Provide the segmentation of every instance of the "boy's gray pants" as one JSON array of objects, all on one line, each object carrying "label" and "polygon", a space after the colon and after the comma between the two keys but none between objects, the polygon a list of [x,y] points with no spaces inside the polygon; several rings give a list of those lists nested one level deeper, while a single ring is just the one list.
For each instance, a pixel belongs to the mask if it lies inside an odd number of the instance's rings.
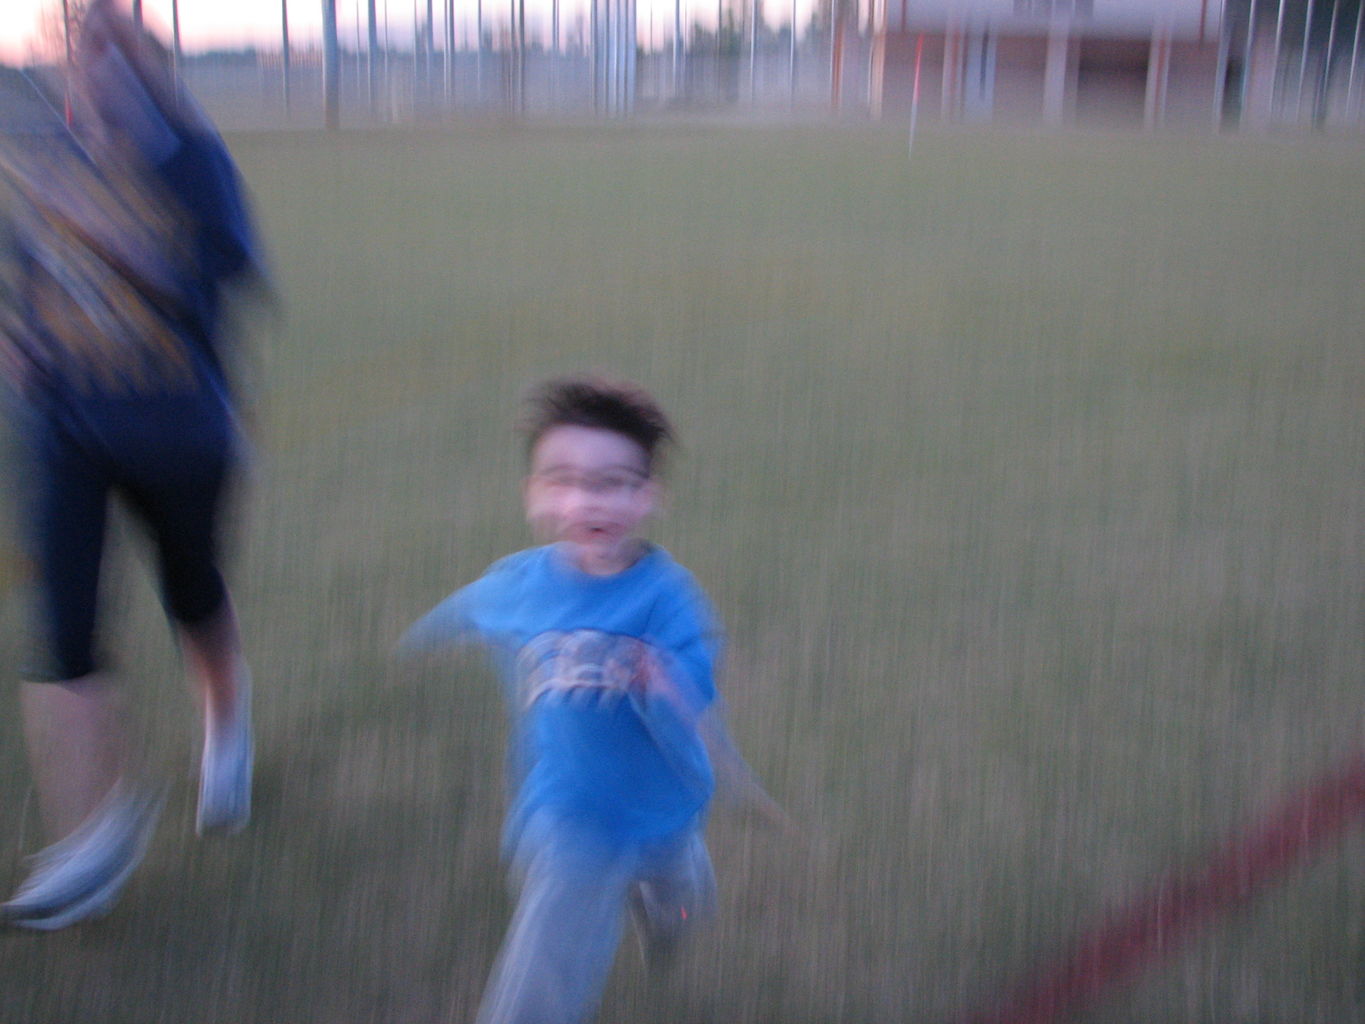
[{"label": "boy's gray pants", "polygon": [[594,1015],[620,942],[624,913],[628,905],[646,957],[666,958],[687,929],[715,914],[715,883],[710,858],[699,830],[690,830],[669,841],[648,847],[608,846],[583,829],[541,819],[529,821],[517,845],[513,872],[519,883],[519,899],[510,927],[492,971],[476,1024],[583,1024]]}]

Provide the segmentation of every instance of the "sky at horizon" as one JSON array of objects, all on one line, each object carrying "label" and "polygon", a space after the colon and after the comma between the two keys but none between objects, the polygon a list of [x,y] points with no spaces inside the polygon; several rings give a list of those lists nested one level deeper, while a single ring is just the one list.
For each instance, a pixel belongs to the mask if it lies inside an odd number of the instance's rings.
[{"label": "sky at horizon", "polygon": [[[186,52],[253,47],[278,50],[281,42],[281,0],[179,0],[181,46]],[[50,37],[60,23],[61,0],[0,0],[0,64],[24,64],[43,49],[43,24],[46,16]],[[377,0],[381,40],[386,31],[393,47],[411,47],[415,15],[425,18],[426,0]],[[321,0],[294,0],[287,5],[291,49],[317,43],[321,34]],[[638,0],[637,25],[641,42],[670,40],[675,0]],[[364,0],[337,0],[338,30],[343,46],[354,44],[358,34],[363,38],[367,7]],[[159,36],[170,41],[173,12],[171,0],[143,0],[144,20]],[[455,0],[456,40],[472,39],[480,0]],[[683,21],[715,26],[717,6],[715,0],[681,0]],[[526,0],[528,32],[545,31],[551,18],[551,0]],[[567,36],[576,20],[586,13],[588,0],[560,0],[561,32]],[[765,22],[774,28],[791,23],[792,0],[767,0]],[[510,0],[481,0],[485,27],[507,22]],[[444,2],[436,0],[433,5],[437,39],[442,38]],[[801,22],[808,18],[812,0],[796,0]],[[725,0],[728,8],[745,0]]]}]

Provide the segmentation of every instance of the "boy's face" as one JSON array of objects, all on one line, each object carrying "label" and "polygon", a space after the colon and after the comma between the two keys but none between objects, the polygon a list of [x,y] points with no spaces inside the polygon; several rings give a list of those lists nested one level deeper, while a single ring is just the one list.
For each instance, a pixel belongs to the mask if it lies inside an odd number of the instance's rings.
[{"label": "boy's face", "polygon": [[658,484],[650,473],[644,450],[634,440],[610,430],[568,425],[550,428],[532,448],[530,471],[523,490],[527,519],[541,539],[563,544],[580,570],[596,575],[609,575],[626,569],[640,556],[641,542],[637,530],[655,509],[658,501]]}]

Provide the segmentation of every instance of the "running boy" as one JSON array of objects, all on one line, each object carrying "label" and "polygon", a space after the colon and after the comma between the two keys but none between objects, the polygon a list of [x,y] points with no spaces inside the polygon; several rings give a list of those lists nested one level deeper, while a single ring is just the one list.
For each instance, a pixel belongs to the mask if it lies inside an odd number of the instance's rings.
[{"label": "running boy", "polygon": [[592,1017],[619,944],[624,913],[628,906],[648,961],[667,957],[685,930],[713,912],[715,879],[701,832],[714,781],[701,730],[716,697],[713,678],[718,639],[710,605],[689,572],[638,534],[659,500],[658,457],[671,435],[670,424],[650,396],[632,386],[587,379],[550,381],[533,396],[526,429],[530,466],[523,493],[527,521],[548,544],[506,557],[418,621],[403,640],[405,650],[428,649],[464,637],[489,644],[506,683],[514,724],[510,761],[515,789],[503,838],[520,888],[519,902],[484,996],[478,1024],[568,1024]]}]

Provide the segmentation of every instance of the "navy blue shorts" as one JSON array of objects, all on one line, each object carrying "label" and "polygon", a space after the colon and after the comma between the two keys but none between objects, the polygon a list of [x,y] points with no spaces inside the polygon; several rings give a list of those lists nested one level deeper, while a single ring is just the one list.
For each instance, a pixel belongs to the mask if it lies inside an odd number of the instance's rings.
[{"label": "navy blue shorts", "polygon": [[27,485],[28,544],[37,575],[36,645],[24,678],[36,681],[61,681],[81,677],[100,667],[96,644],[97,602],[107,517],[111,498],[120,498],[147,532],[155,549],[162,601],[169,617],[180,624],[194,624],[217,612],[226,592],[218,566],[217,528],[229,474],[241,450],[234,419],[221,395],[207,389],[190,395],[88,399],[36,409],[22,432],[30,446]]}]

